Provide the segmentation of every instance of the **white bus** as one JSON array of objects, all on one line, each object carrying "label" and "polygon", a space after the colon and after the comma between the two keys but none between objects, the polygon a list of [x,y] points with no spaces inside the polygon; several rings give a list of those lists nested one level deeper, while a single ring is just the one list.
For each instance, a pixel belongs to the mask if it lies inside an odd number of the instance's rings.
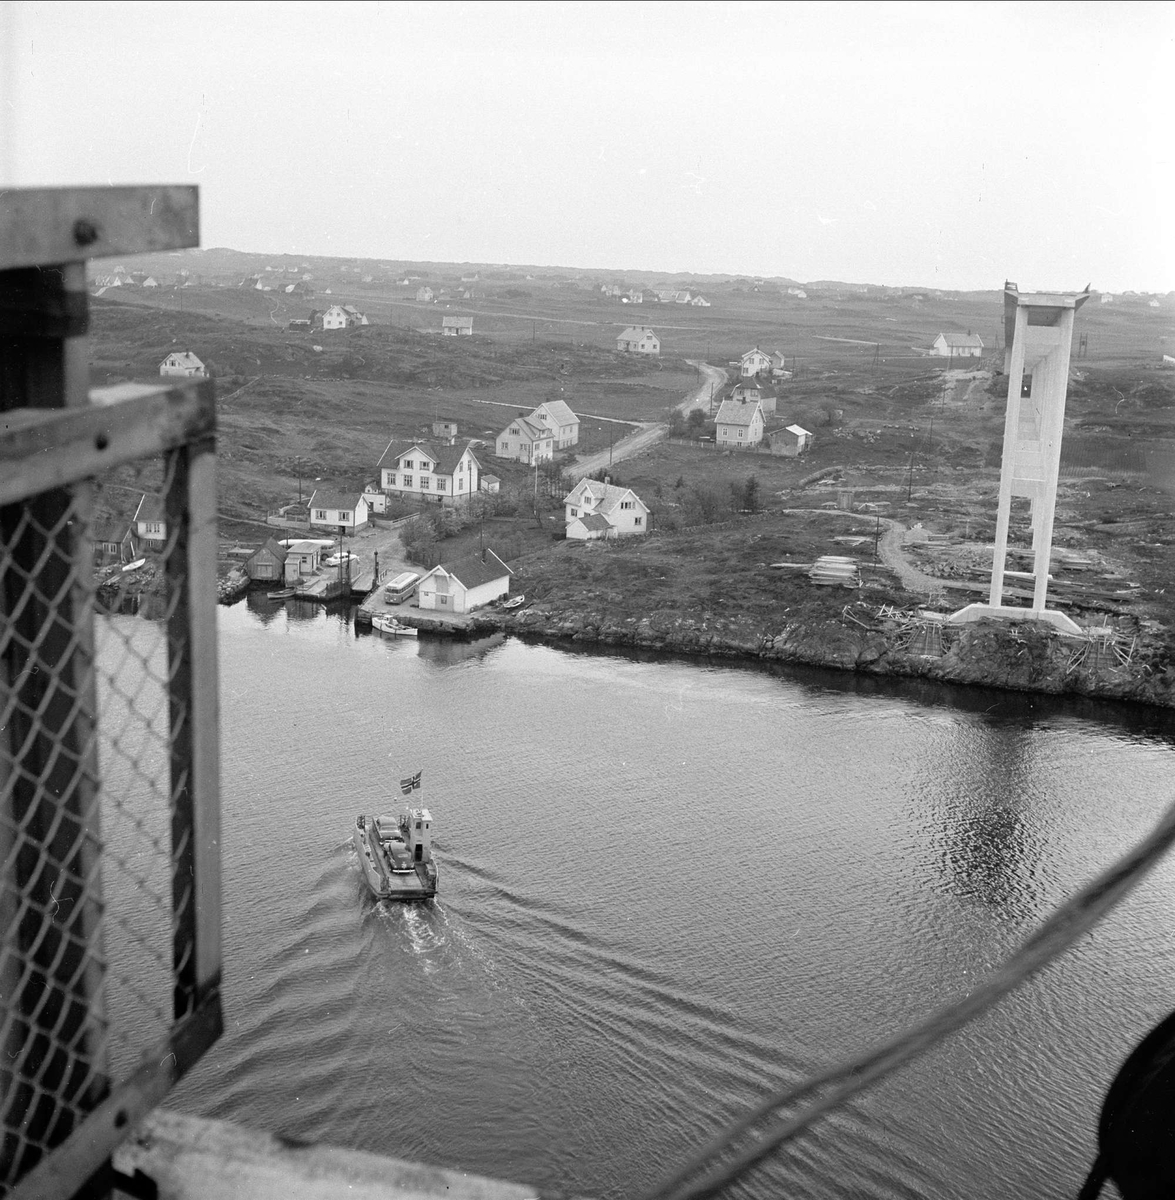
[{"label": "white bus", "polygon": [[384,598],[386,602],[398,604],[409,598],[415,590],[420,578],[419,574],[412,572],[403,572],[392,579],[384,586]]}]

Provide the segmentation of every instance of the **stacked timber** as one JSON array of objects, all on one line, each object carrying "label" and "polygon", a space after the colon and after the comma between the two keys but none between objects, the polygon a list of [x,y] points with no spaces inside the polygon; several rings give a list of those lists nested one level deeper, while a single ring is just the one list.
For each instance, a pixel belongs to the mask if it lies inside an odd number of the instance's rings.
[{"label": "stacked timber", "polygon": [[811,582],[824,586],[841,586],[853,588],[859,587],[861,583],[859,568],[855,558],[843,556],[821,556],[812,565],[808,573]]}]

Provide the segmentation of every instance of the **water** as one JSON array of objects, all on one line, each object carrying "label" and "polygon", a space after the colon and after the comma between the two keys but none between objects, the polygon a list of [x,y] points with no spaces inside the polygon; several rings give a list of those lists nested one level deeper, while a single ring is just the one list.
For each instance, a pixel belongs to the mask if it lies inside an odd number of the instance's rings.
[{"label": "water", "polygon": [[[226,1033],[169,1101],[177,1107],[276,1131],[607,1198],[646,1188],[758,1095],[874,1043],[970,988],[1069,891],[1146,832],[1170,797],[1171,725],[1162,714],[813,672],[758,670],[557,650],[498,638],[471,644],[358,637],[340,616],[264,603],[221,610]],[[803,1197],[1071,1197],[1090,1159],[1100,1095],[1128,1049],[1172,1004],[1175,867],[1166,864],[1105,924],[1036,981],[939,1050],[835,1115],[750,1178],[745,1195]],[[435,819],[442,899],[427,909],[376,905],[366,894],[348,837],[356,812],[400,807],[395,780],[418,769]]]}]

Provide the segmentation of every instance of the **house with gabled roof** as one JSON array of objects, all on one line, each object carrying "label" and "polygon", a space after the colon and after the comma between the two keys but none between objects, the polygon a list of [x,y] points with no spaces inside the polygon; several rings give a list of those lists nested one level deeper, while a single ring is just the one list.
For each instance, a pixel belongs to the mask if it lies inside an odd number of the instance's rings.
[{"label": "house with gabled roof", "polygon": [[534,409],[529,418],[533,422],[541,422],[551,430],[554,439],[555,449],[560,450],[578,443],[579,419],[564,401],[558,399],[545,401]]},{"label": "house with gabled roof", "polygon": [[276,539],[270,538],[245,561],[244,568],[250,580],[280,581],[284,579],[285,565],[288,554],[287,548],[279,543]]},{"label": "house with gabled roof", "polygon": [[696,294],[690,302],[691,305],[697,307],[710,307],[711,303],[700,294]]},{"label": "house with gabled roof", "polygon": [[583,478],[564,499],[566,529],[565,536],[576,541],[645,534],[648,530],[649,509],[631,489],[595,480]]},{"label": "house with gabled roof", "polygon": [[436,447],[425,441],[416,442],[405,448],[394,448],[390,442],[377,464],[380,487],[387,495],[451,505],[467,502],[470,496],[478,493],[481,464],[472,451],[472,442],[467,440],[461,443]]},{"label": "house with gabled roof", "polygon": [[207,374],[205,365],[191,350],[182,352],[172,352],[164,359],[159,368],[159,375],[163,377],[202,378]]},{"label": "house with gabled roof", "polygon": [[440,564],[425,575],[417,586],[417,601],[420,609],[459,614],[468,613],[509,593],[510,568],[490,549],[483,552],[476,552],[454,562]]},{"label": "house with gabled roof", "polygon": [[140,542],[153,550],[162,550],[167,540],[167,531],[164,500],[160,495],[143,493],[132,518],[135,526],[136,535]]},{"label": "house with gabled roof", "polygon": [[431,303],[434,299],[434,291],[429,287],[423,286],[418,288],[415,294],[415,298],[418,302],[425,303]]},{"label": "house with gabled roof", "polygon": [[518,415],[498,436],[495,443],[495,453],[497,457],[532,464],[552,459],[554,455],[554,436],[550,427],[544,422],[531,416]]},{"label": "house with gabled roof", "polygon": [[940,333],[933,343],[932,350],[933,355],[948,357],[982,357],[984,345],[980,337],[969,332],[965,334],[945,333]]},{"label": "house with gabled roof", "polygon": [[617,338],[617,351],[659,355],[660,342],[658,337],[651,328],[640,326],[629,326]]},{"label": "house with gabled roof", "polygon": [[368,505],[361,492],[352,490],[343,491],[326,488],[318,488],[309,499],[310,527],[329,528],[334,531],[354,533],[368,524],[369,516]]},{"label": "house with gabled roof", "polygon": [[756,346],[742,355],[740,359],[740,377],[750,377],[771,369],[771,356],[761,350]]},{"label": "house with gabled roof", "polygon": [[762,441],[764,429],[764,418],[761,404],[757,401],[741,402],[731,399],[723,400],[715,419],[716,431],[716,444],[719,449],[746,449],[756,446]]},{"label": "house with gabled roof", "polygon": [[471,336],[473,331],[473,317],[445,316],[442,320],[442,335],[447,336]]},{"label": "house with gabled roof", "polygon": [[124,517],[108,515],[97,515],[91,520],[90,527],[94,566],[99,567],[117,563],[124,565],[133,561],[138,555],[132,522]]}]

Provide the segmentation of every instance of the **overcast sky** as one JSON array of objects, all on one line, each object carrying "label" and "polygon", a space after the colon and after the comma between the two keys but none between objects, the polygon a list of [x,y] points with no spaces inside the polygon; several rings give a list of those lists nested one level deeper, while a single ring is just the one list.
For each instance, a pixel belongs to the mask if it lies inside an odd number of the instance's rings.
[{"label": "overcast sky", "polygon": [[1175,6],[1169,3],[785,4],[735,3],[26,3],[0,4],[0,184],[195,182],[201,189],[203,245],[269,252],[766,275],[964,288],[999,288],[1006,277],[1033,288],[1175,290],[1172,220]]}]

